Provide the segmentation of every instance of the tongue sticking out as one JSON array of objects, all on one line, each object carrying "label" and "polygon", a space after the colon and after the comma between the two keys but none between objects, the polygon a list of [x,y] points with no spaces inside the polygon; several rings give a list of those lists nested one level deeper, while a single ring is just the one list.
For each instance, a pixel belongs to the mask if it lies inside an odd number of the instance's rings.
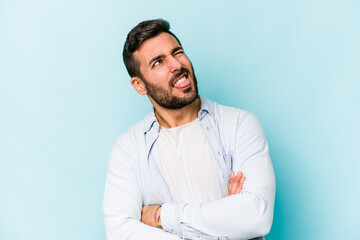
[{"label": "tongue sticking out", "polygon": [[188,79],[184,79],[186,80],[181,80],[177,82],[174,86],[174,88],[181,89],[188,87],[190,84],[190,80]]}]

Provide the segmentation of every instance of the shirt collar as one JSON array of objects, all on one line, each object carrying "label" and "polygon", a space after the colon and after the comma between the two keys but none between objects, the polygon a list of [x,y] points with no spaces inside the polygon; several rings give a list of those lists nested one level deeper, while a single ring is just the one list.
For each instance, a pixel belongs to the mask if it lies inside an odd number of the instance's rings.
[{"label": "shirt collar", "polygon": [[154,108],[152,108],[146,116],[145,119],[145,127],[144,132],[145,134],[151,130],[151,129],[157,121],[154,110]]},{"label": "shirt collar", "polygon": [[215,118],[214,109],[214,103],[206,98],[202,96],[200,96],[201,104],[201,108],[198,114],[199,120],[201,120],[208,112],[212,118]]},{"label": "shirt collar", "polygon": [[[214,111],[214,103],[206,98],[202,96],[199,96],[201,101],[201,108],[199,112],[198,113],[199,120],[201,120],[205,115],[209,113],[212,118],[215,118]],[[155,115],[154,108],[152,108],[146,116],[145,119],[145,127],[144,132],[145,134],[151,130],[154,126],[158,131],[159,125]]]}]

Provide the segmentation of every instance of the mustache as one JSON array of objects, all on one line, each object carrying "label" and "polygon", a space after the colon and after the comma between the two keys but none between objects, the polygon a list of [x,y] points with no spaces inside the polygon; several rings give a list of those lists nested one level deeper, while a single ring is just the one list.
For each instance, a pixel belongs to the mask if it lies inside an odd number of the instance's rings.
[{"label": "mustache", "polygon": [[185,73],[188,75],[189,75],[189,71],[186,68],[182,67],[177,73],[173,73],[175,74],[171,77],[170,82],[171,87],[177,79],[182,75]]}]

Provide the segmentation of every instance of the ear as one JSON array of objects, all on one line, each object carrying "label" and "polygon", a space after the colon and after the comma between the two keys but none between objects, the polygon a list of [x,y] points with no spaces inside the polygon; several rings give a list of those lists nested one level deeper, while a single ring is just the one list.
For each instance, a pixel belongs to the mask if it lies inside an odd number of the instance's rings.
[{"label": "ear", "polygon": [[147,93],[147,92],[144,82],[138,77],[132,77],[131,79],[131,83],[135,90],[141,95],[146,95]]}]

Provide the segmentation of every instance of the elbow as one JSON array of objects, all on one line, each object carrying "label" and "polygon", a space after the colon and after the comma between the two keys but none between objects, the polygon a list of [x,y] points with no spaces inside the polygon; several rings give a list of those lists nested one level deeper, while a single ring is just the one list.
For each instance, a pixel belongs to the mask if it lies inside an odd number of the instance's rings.
[{"label": "elbow", "polygon": [[253,210],[251,214],[249,213],[247,220],[248,220],[248,226],[247,230],[249,237],[250,238],[268,235],[271,229],[273,220],[274,206],[272,202],[266,201],[264,199],[256,197],[256,201],[254,201]]},{"label": "elbow", "polygon": [[249,230],[249,235],[256,237],[260,236],[264,236],[268,234],[269,234],[270,231],[272,226],[273,218],[273,213],[272,209],[268,209],[263,212],[258,214],[253,220],[252,228],[250,229]]},{"label": "elbow", "polygon": [[136,225],[138,221],[128,216],[124,216],[106,215],[104,217],[105,232],[108,240],[129,239],[134,239],[135,232],[137,228]]},{"label": "elbow", "polygon": [[133,227],[138,221],[137,219],[132,216],[128,214],[123,213],[117,209],[110,208],[108,204],[103,204],[103,214],[105,231],[107,240],[129,239],[133,239],[134,231],[135,228]]},{"label": "elbow", "polygon": [[249,232],[253,237],[264,236],[270,233],[273,221],[274,207],[274,196],[272,195],[265,197],[260,197],[255,195],[249,194],[249,198],[251,196],[252,202],[251,206],[253,206],[252,210],[253,210],[251,215],[249,215],[249,218],[252,219],[252,223],[249,224]]},{"label": "elbow", "polygon": [[265,216],[259,217],[259,220],[256,229],[254,229],[254,235],[259,236],[263,236],[267,235],[270,231],[272,226],[272,220],[273,218],[271,213],[271,216],[263,215]]},{"label": "elbow", "polygon": [[249,209],[253,211],[248,211],[245,217],[239,222],[233,221],[234,224],[230,224],[227,226],[231,226],[227,234],[230,239],[250,239],[267,235],[270,231],[272,226],[273,218],[273,208],[261,208],[252,206],[254,207]]},{"label": "elbow", "polygon": [[265,236],[270,232],[272,224],[272,215],[271,217],[267,214],[264,214],[260,215],[254,215],[249,219],[248,220],[246,226],[243,226],[240,231],[238,224],[237,227],[233,229],[233,233],[228,235],[229,239],[235,239],[239,240],[248,239],[253,239],[253,238]]}]

